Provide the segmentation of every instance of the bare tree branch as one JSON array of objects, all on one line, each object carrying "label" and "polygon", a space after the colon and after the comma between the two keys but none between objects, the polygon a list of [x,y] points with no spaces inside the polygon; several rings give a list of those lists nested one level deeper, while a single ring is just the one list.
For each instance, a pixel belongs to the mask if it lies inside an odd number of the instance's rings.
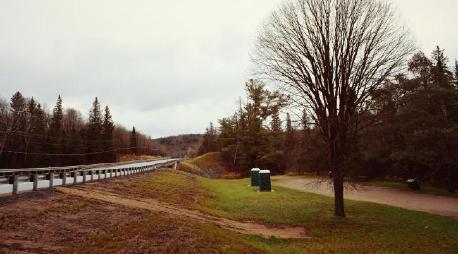
[{"label": "bare tree branch", "polygon": [[328,145],[328,161],[334,176],[334,186],[336,201],[336,215],[345,216],[343,205],[343,178],[345,174],[344,160],[357,130],[358,117],[363,111],[374,90],[381,86],[383,82],[399,72],[414,48],[407,30],[399,24],[397,17],[390,3],[377,0],[295,0],[287,2],[274,12],[259,34],[253,61],[257,67],[257,74],[262,78],[280,83],[282,92],[289,95],[290,100],[300,105],[306,105]]}]

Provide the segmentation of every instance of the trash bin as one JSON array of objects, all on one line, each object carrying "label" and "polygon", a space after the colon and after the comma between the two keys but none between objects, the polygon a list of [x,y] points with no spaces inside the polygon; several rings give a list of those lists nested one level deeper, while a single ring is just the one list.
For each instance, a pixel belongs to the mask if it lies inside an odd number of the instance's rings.
[{"label": "trash bin", "polygon": [[262,192],[271,192],[271,185],[270,170],[262,170],[260,171],[259,172],[259,191]]},{"label": "trash bin", "polygon": [[260,169],[258,168],[254,168],[252,169],[251,170],[251,186],[259,186],[259,175]]}]

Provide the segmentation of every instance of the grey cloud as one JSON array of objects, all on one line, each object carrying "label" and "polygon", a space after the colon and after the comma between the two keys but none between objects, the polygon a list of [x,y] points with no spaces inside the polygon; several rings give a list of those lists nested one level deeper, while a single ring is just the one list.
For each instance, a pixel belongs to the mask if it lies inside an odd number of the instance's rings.
[{"label": "grey cloud", "polygon": [[[147,134],[157,136],[203,131],[209,122],[230,114],[234,110],[236,98],[243,95],[243,84],[250,76],[249,54],[254,44],[257,30],[268,15],[283,0],[243,0],[147,1],[97,0],[39,1],[11,0],[0,2],[0,96],[7,99],[17,90],[34,97],[52,107],[59,93],[63,96],[65,106],[78,108],[86,115],[94,97],[98,96],[103,103],[111,106],[115,121],[127,126],[134,125]],[[458,34],[454,32],[454,21],[458,3],[453,0],[430,1],[396,0],[400,13],[424,51],[429,53],[437,43],[446,49],[451,62],[458,57]]]}]

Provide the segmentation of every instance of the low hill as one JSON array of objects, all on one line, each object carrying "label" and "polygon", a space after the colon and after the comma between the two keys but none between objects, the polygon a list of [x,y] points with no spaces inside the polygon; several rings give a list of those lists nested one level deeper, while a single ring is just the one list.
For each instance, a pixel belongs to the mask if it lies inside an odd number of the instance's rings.
[{"label": "low hill", "polygon": [[195,174],[209,178],[238,178],[238,176],[232,175],[227,172],[222,162],[221,158],[221,154],[218,152],[211,152],[213,153],[208,153],[189,160],[183,161],[179,164],[178,168],[179,170]]},{"label": "low hill", "polygon": [[185,135],[172,136],[155,139],[153,141],[163,155],[175,157],[180,158],[184,158],[189,150],[197,152],[197,151],[201,144],[203,140],[203,134],[183,134]]}]

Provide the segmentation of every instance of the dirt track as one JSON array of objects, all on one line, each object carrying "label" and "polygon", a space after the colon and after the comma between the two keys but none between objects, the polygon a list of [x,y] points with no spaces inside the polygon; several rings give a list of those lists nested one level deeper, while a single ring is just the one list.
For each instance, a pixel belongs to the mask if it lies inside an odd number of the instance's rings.
[{"label": "dirt track", "polygon": [[[345,198],[347,199],[372,202],[413,210],[421,211],[448,217],[458,220],[458,199],[456,198],[414,193],[412,192],[388,188],[368,186],[357,186],[357,189],[350,189],[345,191]],[[287,176],[277,176],[272,178],[274,179],[277,185],[303,191],[315,193],[329,196],[333,196],[332,186],[320,180],[311,178]]]},{"label": "dirt track", "polygon": [[152,199],[133,199],[122,197],[113,193],[98,191],[91,189],[86,190],[83,188],[69,188],[59,187],[57,191],[67,194],[106,202],[131,208],[148,210],[154,212],[165,213],[174,216],[181,217],[185,217],[207,223],[213,223],[219,226],[239,233],[246,234],[260,235],[265,238],[275,237],[280,238],[307,238],[303,227],[288,227],[284,226],[280,227],[277,226],[273,227],[265,226],[267,225],[251,222],[243,222],[207,215],[197,211],[181,208]]}]

